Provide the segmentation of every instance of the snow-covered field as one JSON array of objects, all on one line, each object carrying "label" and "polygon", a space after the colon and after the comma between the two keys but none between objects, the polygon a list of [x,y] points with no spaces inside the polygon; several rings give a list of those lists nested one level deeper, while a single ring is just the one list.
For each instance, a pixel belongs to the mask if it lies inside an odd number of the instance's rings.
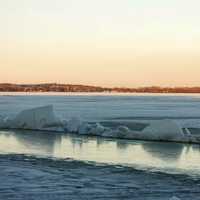
[{"label": "snow-covered field", "polygon": [[[199,145],[151,142],[105,138],[93,136],[79,135],[72,135],[64,133],[48,132],[42,131],[38,132],[23,130],[0,130],[0,199],[139,199],[144,200],[195,199],[200,199],[200,172],[199,168],[200,160],[200,150]],[[154,123],[164,119],[173,120],[178,126],[190,128],[197,136],[200,125],[200,95],[155,95],[151,94],[131,95],[110,95],[104,94],[82,95],[72,94],[68,95],[64,94],[57,95],[53,94],[27,95],[19,93],[15,94],[3,93],[0,97],[0,115],[3,117],[15,118],[20,111],[40,106],[50,105],[54,106],[56,116],[67,121],[75,117],[82,121],[91,123],[102,122],[104,126],[114,127],[125,124],[130,128],[140,129],[140,123]]]}]

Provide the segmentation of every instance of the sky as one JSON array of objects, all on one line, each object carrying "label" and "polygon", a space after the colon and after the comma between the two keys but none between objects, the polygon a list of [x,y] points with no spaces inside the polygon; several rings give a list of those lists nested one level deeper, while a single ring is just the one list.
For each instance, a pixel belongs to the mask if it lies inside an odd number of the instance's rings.
[{"label": "sky", "polygon": [[42,83],[49,82],[93,85],[106,86],[135,87],[146,86],[200,86],[200,0],[169,0],[165,1],[157,0],[42,0],[0,0],[0,82],[23,83]]}]

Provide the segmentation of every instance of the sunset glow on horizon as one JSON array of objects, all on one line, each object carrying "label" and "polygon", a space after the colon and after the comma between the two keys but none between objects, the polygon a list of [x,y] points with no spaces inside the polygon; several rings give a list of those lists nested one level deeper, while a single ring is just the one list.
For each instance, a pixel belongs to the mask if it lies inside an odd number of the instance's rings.
[{"label": "sunset glow on horizon", "polygon": [[106,86],[133,87],[158,85],[159,86],[200,86],[200,16],[199,11],[200,5],[200,1],[196,0],[172,0],[164,1],[154,0],[150,1],[146,0],[100,0],[16,0],[0,0],[0,82],[21,83],[45,83],[49,82]]}]

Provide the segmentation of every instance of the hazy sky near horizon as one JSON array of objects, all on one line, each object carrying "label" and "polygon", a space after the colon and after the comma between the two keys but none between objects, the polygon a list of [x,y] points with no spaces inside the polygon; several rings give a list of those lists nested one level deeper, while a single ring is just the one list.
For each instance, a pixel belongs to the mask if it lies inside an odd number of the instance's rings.
[{"label": "hazy sky near horizon", "polygon": [[200,0],[169,0],[165,1],[157,0],[42,0],[0,0],[0,82],[24,83],[53,82],[61,83],[84,84],[107,86],[124,86],[131,87],[155,85],[168,86],[195,86],[200,85],[200,7]]}]

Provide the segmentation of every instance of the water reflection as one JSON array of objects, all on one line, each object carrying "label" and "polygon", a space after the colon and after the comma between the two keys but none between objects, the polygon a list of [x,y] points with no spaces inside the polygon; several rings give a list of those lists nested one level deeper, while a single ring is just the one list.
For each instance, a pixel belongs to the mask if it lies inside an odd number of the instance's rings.
[{"label": "water reflection", "polygon": [[17,130],[13,131],[1,131],[0,134],[0,151],[4,152],[13,153],[18,153],[27,154],[25,153],[44,155],[52,155],[54,151],[54,148],[55,142],[57,143],[61,142],[61,136],[59,135],[33,131],[20,131]]},{"label": "water reflection", "polygon": [[144,168],[152,168],[165,170],[170,169],[177,170],[192,171],[200,174],[199,166],[200,162],[200,145],[189,145],[170,143],[161,143],[140,141],[120,140],[81,136],[42,132],[24,131],[0,131],[0,153],[32,154],[34,155],[55,157],[60,158],[71,158],[79,160],[93,161],[98,162],[118,164],[127,165],[131,165]]},{"label": "water reflection", "polygon": [[142,144],[143,149],[154,157],[156,157],[162,160],[166,161],[166,159],[171,162],[173,161],[176,162],[180,158],[183,151],[184,146],[187,146],[182,144],[166,143],[154,143],[146,142]]}]

